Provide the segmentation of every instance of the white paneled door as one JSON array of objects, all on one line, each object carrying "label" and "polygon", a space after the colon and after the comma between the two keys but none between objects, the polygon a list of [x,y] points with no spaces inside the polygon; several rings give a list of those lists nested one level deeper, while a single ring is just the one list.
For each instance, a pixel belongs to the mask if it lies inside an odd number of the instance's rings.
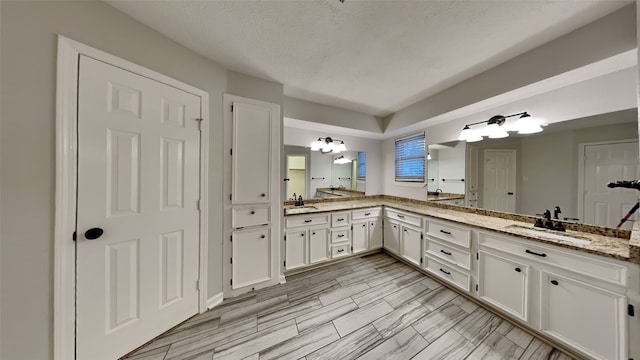
[{"label": "white paneled door", "polygon": [[[633,189],[615,188],[608,188],[606,184],[620,180],[636,180],[640,178],[640,167],[638,163],[638,143],[635,141],[618,143],[585,145],[584,156],[584,222],[601,226],[616,227],[620,221],[638,200],[638,191]],[[623,229],[631,229],[634,221],[638,220],[638,212],[623,225]]]},{"label": "white paneled door", "polygon": [[516,150],[484,150],[484,190],[482,195],[483,207],[490,210],[509,212],[515,212],[516,202],[515,203],[516,181]]},{"label": "white paneled door", "polygon": [[199,220],[199,183],[200,141],[199,120],[201,113],[200,97],[136,74],[81,55],[78,90],[78,162],[76,359],[116,359],[198,312]]}]

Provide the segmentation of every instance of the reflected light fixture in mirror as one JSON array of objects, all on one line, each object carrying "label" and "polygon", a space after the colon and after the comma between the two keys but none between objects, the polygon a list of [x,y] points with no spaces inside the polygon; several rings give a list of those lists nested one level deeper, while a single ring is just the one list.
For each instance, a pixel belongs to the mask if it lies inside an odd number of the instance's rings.
[{"label": "reflected light fixture in mirror", "polygon": [[323,138],[321,137],[312,143],[310,147],[311,151],[320,151],[323,153],[339,153],[347,150],[343,140],[335,139],[330,138],[332,137],[327,137]]},{"label": "reflected light fixture in mirror", "polygon": [[344,157],[344,155],[340,155],[340,156],[335,158],[333,163],[336,164],[345,164],[353,162],[351,161],[353,160]]}]

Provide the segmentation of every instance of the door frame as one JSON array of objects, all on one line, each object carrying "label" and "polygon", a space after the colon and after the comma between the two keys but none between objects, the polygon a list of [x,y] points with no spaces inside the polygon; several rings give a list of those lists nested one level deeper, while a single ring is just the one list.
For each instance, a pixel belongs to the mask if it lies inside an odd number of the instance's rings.
[{"label": "door frame", "polygon": [[[295,152],[296,153],[289,153],[285,154],[285,171],[287,172],[286,176],[288,179],[289,163],[289,156],[300,157],[305,157],[305,188],[306,198],[308,199],[313,198],[310,196],[309,181],[310,176],[308,172],[310,160],[308,154]],[[289,185],[290,181],[285,184],[285,200],[287,200]]]},{"label": "door frame", "polygon": [[199,291],[198,312],[204,312],[207,307],[208,192],[209,106],[209,96],[207,92],[141,66],[62,36],[58,35],[56,106],[56,173],[54,251],[54,299],[53,303],[54,325],[54,360],[75,359],[75,332],[76,308],[75,304],[76,282],[76,265],[75,242],[72,236],[76,230],[77,184],[77,109],[79,56],[84,55],[201,97],[201,112],[202,116],[200,142],[200,207],[199,248]]},{"label": "door frame", "polygon": [[577,200],[577,215],[581,220],[579,221],[584,221],[585,217],[584,215],[585,207],[584,209],[585,181],[584,175],[585,167],[585,162],[586,160],[585,155],[586,147],[588,146],[607,145],[634,142],[638,143],[638,139],[619,139],[621,140],[602,141],[598,142],[578,143],[578,173]]}]

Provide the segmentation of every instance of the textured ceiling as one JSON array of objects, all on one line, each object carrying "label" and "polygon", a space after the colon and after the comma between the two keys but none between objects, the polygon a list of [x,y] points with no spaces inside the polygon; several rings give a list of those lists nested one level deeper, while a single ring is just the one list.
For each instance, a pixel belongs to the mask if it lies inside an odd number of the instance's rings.
[{"label": "textured ceiling", "polygon": [[113,6],[180,43],[232,70],[284,84],[284,95],[379,116],[385,116],[571,31],[633,2],[612,0],[522,1],[511,0],[475,1],[366,1],[346,0],[343,4],[337,0],[237,1],[137,1],[107,1]]}]

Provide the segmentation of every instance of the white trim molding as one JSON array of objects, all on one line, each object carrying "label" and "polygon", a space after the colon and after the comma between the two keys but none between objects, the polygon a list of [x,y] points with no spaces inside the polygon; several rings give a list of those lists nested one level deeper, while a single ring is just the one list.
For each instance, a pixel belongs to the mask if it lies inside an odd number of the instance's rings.
[{"label": "white trim molding", "polygon": [[75,358],[75,318],[76,314],[75,301],[75,261],[75,243],[73,237],[76,227],[77,149],[77,94],[79,56],[83,55],[144,76],[201,97],[201,117],[200,176],[200,220],[199,313],[207,310],[208,222],[209,118],[209,94],[205,91],[151,70],[62,36],[58,34],[57,79],[56,122],[56,177],[54,251],[54,351],[53,360],[67,360]]},{"label": "white trim molding", "polygon": [[222,303],[223,299],[223,294],[224,293],[220,292],[207,300],[207,309],[210,310]]}]

